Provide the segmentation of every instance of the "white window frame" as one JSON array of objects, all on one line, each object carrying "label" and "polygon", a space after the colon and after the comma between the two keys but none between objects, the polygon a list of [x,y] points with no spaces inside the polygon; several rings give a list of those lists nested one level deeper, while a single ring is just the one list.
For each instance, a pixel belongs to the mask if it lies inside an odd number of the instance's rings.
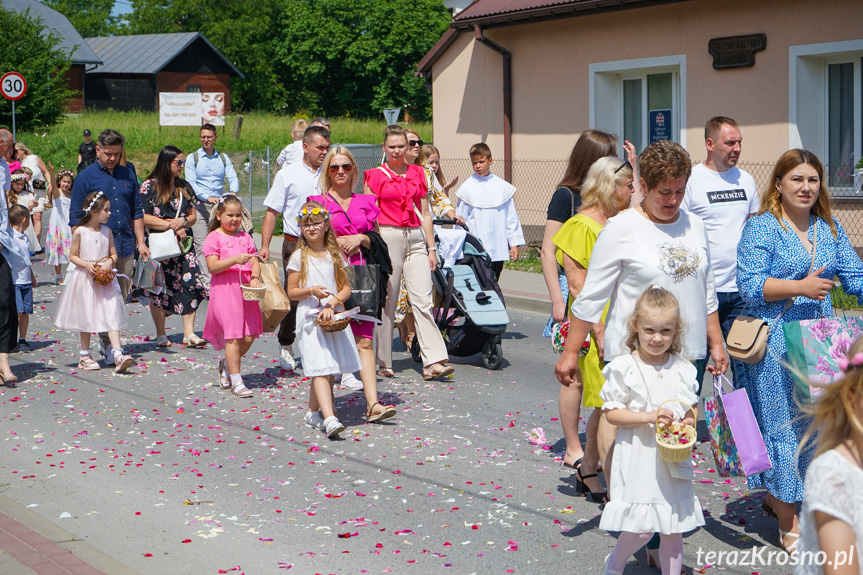
[{"label": "white window frame", "polygon": [[[793,46],[789,47],[789,148],[802,148],[813,151],[826,165],[829,159],[828,117],[827,101],[829,81],[828,66],[832,64],[854,63],[854,99],[854,159],[860,158],[863,154],[863,96],[861,92],[861,80],[863,76],[863,40],[846,41]],[[841,196],[860,195],[859,189],[831,186],[831,191],[836,192]]]},{"label": "white window frame", "polygon": [[[646,75],[670,72],[674,73],[672,87],[672,139],[686,148],[686,131],[684,127],[687,118],[686,105],[686,54],[659,57],[625,60],[589,64],[589,115],[590,127],[623,136],[623,80],[643,78],[642,94],[646,94]],[[640,152],[648,142],[649,130],[644,131],[644,142],[635,144]],[[645,117],[647,114],[646,101],[643,102]]]}]

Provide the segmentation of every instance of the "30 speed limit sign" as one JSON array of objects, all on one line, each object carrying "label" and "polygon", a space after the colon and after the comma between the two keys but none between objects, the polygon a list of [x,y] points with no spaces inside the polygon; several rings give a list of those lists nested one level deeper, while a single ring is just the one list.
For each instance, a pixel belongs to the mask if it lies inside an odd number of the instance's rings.
[{"label": "30 speed limit sign", "polygon": [[0,94],[8,100],[17,100],[25,95],[27,88],[27,84],[25,78],[20,74],[16,72],[9,72],[0,77]]}]

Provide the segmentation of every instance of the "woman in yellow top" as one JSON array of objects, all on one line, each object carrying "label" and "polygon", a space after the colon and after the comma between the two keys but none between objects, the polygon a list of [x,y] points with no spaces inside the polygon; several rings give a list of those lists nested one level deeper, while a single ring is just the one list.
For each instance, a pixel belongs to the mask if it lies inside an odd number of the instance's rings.
[{"label": "woman in yellow top", "polygon": [[[581,189],[582,204],[576,215],[569,219],[551,239],[556,247],[556,259],[564,269],[569,289],[568,309],[584,285],[591,254],[598,235],[608,220],[620,211],[629,207],[633,196],[633,170],[629,162],[612,156],[599,158],[590,168]],[[578,434],[580,407],[601,408],[603,403],[599,396],[604,380],[601,373],[600,361],[603,349],[604,324],[600,322],[593,326],[590,351],[578,360],[581,377],[568,386],[562,385],[559,394],[559,411],[566,444],[564,465],[577,470],[576,486],[579,493],[589,493],[593,502],[602,503],[606,496],[596,472],[601,448],[597,440],[602,409],[594,409],[588,421],[586,429],[586,444],[583,449]],[[608,445],[601,457],[607,474],[611,460],[607,455]],[[582,466],[586,466],[587,473],[582,472]],[[613,443],[613,432],[610,437]]]}]

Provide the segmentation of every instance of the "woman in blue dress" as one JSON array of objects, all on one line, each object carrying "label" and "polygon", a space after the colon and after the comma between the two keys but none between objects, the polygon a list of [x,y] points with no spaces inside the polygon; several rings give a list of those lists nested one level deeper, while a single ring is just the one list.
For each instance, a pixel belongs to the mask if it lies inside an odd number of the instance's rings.
[{"label": "woman in blue dress", "polygon": [[799,442],[807,426],[795,401],[792,375],[781,363],[788,360],[783,328],[783,322],[834,316],[830,295],[834,277],[839,277],[846,292],[857,296],[863,303],[863,264],[852,247],[842,226],[831,216],[830,201],[822,165],[817,157],[807,150],[794,149],[784,153],[776,163],[767,188],[762,194],[760,212],[746,223],[738,248],[738,288],[752,315],[767,321],[770,326],[768,351],[758,364],[744,364],[744,384],[765,442],[773,469],[748,477],[750,488],[764,487],[769,491],[763,506],[765,511],[778,519],[781,547],[790,553],[796,549],[799,532],[795,502],[802,501],[804,476],[812,453],[798,453]]}]

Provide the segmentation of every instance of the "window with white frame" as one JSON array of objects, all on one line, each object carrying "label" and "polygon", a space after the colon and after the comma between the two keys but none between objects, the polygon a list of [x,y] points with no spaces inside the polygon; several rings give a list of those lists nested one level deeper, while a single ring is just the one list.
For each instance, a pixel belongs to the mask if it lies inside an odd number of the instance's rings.
[{"label": "window with white frame", "polygon": [[862,196],[860,179],[855,177],[855,165],[863,154],[863,61],[863,40],[796,46],[790,47],[790,97],[789,138],[791,147],[802,147],[815,153],[825,165],[825,178],[833,196]]},{"label": "window with white frame", "polygon": [[685,54],[667,57],[630,60],[591,64],[589,68],[590,76],[590,119],[591,127],[620,135],[634,144],[639,152],[656,139],[670,139],[685,146],[685,133],[681,128],[685,120]]}]

